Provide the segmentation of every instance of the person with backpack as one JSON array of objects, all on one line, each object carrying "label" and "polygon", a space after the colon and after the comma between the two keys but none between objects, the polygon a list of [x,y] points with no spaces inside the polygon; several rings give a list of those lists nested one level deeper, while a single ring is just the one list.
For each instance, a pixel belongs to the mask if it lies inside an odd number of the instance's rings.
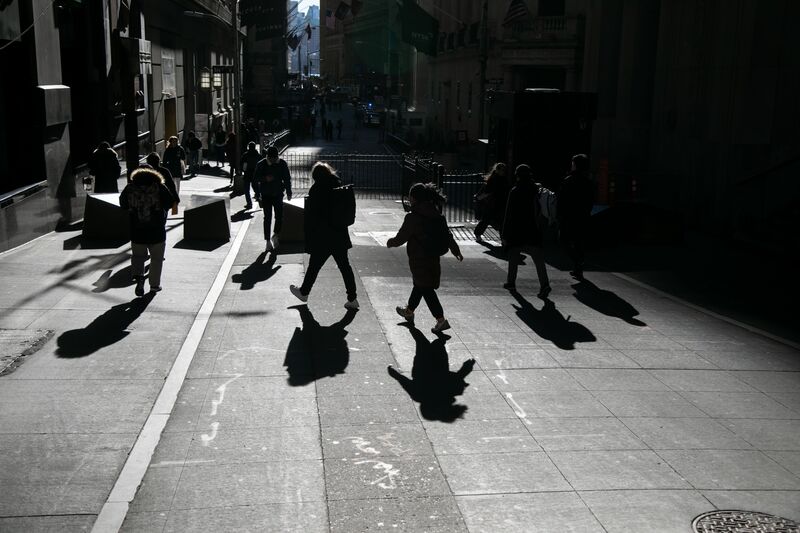
[{"label": "person with backpack", "polygon": [[178,204],[180,203],[179,190],[175,183],[169,170],[161,164],[159,156],[156,152],[151,152],[146,158],[147,164],[153,169],[160,173],[164,180],[165,185],[172,195],[173,197],[172,214],[178,214]]},{"label": "person with backpack", "polygon": [[474,230],[475,240],[481,243],[483,234],[490,224],[496,228],[501,229],[506,206],[508,191],[507,164],[498,161],[492,168],[490,172],[484,179],[484,184],[480,191],[475,195],[476,206],[480,212],[479,221]]},{"label": "person with backpack", "polygon": [[[288,166],[285,160],[281,159],[275,146],[269,146],[266,152],[266,157],[258,162],[255,169],[253,179],[257,181],[261,197],[260,205],[264,213],[263,229],[267,252],[277,249],[279,242],[278,236],[282,229],[283,217],[283,203],[284,191],[288,200],[292,200],[291,178]],[[273,212],[275,219],[274,231],[270,240]]]},{"label": "person with backpack", "polygon": [[[354,272],[348,259],[348,251],[352,246],[348,231],[348,225],[354,217],[355,205],[340,205],[353,194],[351,187],[348,194],[332,166],[322,162],[316,162],[312,168],[311,174],[313,182],[306,199],[304,213],[304,224],[306,252],[310,254],[308,266],[301,286],[290,285],[290,292],[300,300],[306,302],[320,271],[329,257],[333,257],[344,281],[347,298],[344,307],[348,309],[359,309]],[[338,192],[346,192],[340,199]],[[348,213],[341,214],[345,209]]]},{"label": "person with backpack", "polygon": [[252,186],[256,201],[260,201],[260,196],[258,183],[253,179],[258,162],[262,160],[262,156],[256,149],[256,143],[252,141],[248,143],[247,150],[242,157],[241,166],[243,170],[243,179],[244,193],[246,200],[245,209],[252,209],[252,204],[250,190]]},{"label": "person with backpack", "polygon": [[573,263],[574,267],[570,274],[578,280],[583,280],[585,237],[593,205],[594,195],[594,189],[589,177],[589,158],[584,154],[577,154],[572,158],[571,171],[563,180],[557,194],[557,213],[560,239]]},{"label": "person with backpack", "polygon": [[440,285],[441,272],[440,257],[450,251],[460,262],[464,258],[439,208],[447,199],[433,183],[416,183],[410,188],[409,195],[411,210],[406,216],[397,234],[388,240],[387,247],[398,247],[407,243],[407,253],[412,277],[413,287],[406,306],[398,306],[395,311],[410,323],[414,323],[414,313],[423,298],[436,322],[431,331],[438,334],[450,328],[436,292]]},{"label": "person with backpack", "polygon": [[531,168],[524,163],[515,168],[516,183],[509,193],[504,221],[501,236],[503,245],[507,250],[509,263],[507,281],[503,286],[510,291],[516,291],[516,281],[519,262],[523,253],[529,255],[533,261],[536,268],[540,286],[538,297],[546,299],[551,289],[542,250],[543,237],[539,226],[541,213],[538,185],[534,182]]},{"label": "person with backpack", "polygon": [[180,181],[183,175],[183,170],[186,158],[186,151],[179,145],[177,136],[171,136],[168,140],[168,144],[163,154],[162,161],[163,165],[169,170],[175,183],[177,190],[180,191]]},{"label": "person with backpack", "polygon": [[138,168],[132,172],[130,181],[119,196],[120,207],[129,211],[131,243],[131,270],[136,283],[135,290],[136,296],[144,296],[144,270],[146,258],[150,257],[149,274],[150,291],[154,293],[161,290],[161,276],[165,250],[167,210],[173,205],[174,197],[165,185],[163,176],[152,168]]}]

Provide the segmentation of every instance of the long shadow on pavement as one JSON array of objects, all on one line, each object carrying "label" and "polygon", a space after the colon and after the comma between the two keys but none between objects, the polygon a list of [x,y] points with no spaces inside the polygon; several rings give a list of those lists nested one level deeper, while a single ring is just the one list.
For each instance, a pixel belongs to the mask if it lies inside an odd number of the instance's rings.
[{"label": "long shadow on pavement", "polygon": [[289,386],[304,386],[320,378],[333,376],[344,373],[349,363],[349,350],[346,338],[348,332],[345,328],[354,320],[358,310],[349,309],[339,321],[329,326],[322,326],[316,320],[307,305],[303,304],[290,307],[299,311],[302,322],[302,328],[296,328],[287,348],[284,364],[287,370]]},{"label": "long shadow on pavement", "polygon": [[277,256],[274,254],[269,254],[269,258],[266,262],[262,262],[268,253],[262,252],[252,263],[239,273],[232,275],[231,280],[235,283],[240,283],[240,290],[251,290],[257,283],[265,281],[272,277],[282,266],[275,266]]},{"label": "long shadow on pavement", "polygon": [[642,327],[647,324],[635,318],[640,313],[634,306],[614,293],[610,291],[600,288],[587,279],[584,279],[570,287],[576,290],[575,295],[576,299],[585,305],[605,315],[623,320],[629,324]]},{"label": "long shadow on pavement", "polygon": [[572,321],[569,316],[565,318],[556,308],[554,303],[550,299],[545,299],[541,310],[537,309],[517,292],[513,290],[512,294],[520,305],[512,304],[518,317],[532,330],[543,339],[550,340],[558,347],[565,350],[573,350],[577,342],[593,342],[597,340],[593,333],[582,324]]},{"label": "long shadow on pavement", "polygon": [[56,355],[62,358],[76,358],[88,356],[104,347],[109,346],[125,338],[130,332],[125,329],[136,320],[147,307],[154,297],[154,293],[149,293],[144,296],[112,307],[94,320],[84,328],[66,331],[58,337]]},{"label": "long shadow on pavement", "polygon": [[468,385],[464,379],[474,369],[475,359],[467,359],[456,372],[450,372],[446,343],[450,337],[441,334],[431,343],[420,330],[409,324],[402,325],[408,327],[416,343],[416,350],[410,378],[390,366],[388,368],[389,375],[399,382],[412,399],[420,404],[421,415],[427,420],[433,420],[451,423],[462,417],[469,407],[456,403],[456,396],[462,395]]}]

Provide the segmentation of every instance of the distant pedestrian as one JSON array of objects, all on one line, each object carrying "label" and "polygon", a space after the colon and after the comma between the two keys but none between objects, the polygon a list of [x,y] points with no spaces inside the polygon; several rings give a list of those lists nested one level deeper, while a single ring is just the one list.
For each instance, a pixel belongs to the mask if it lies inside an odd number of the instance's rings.
[{"label": "distant pedestrian", "polygon": [[479,221],[474,230],[475,239],[480,243],[483,234],[490,224],[498,230],[502,230],[503,219],[505,215],[506,204],[509,190],[506,163],[498,162],[492,168],[489,174],[485,176],[483,186],[475,197],[476,209],[479,213]]},{"label": "distant pedestrian", "polygon": [[196,176],[199,169],[202,158],[202,153],[203,143],[196,135],[194,131],[190,131],[188,135],[187,147],[188,151],[188,169],[191,176]]},{"label": "distant pedestrian", "polygon": [[342,182],[330,165],[318,161],[312,168],[313,183],[306,199],[304,226],[305,236],[306,252],[310,254],[309,263],[301,286],[290,285],[290,292],[305,303],[319,273],[327,260],[332,256],[343,278],[347,297],[344,307],[348,309],[359,309],[354,273],[348,258],[348,251],[352,246],[347,226],[337,223],[332,216],[332,205],[334,201],[334,189],[341,186]]},{"label": "distant pedestrian", "polygon": [[343,123],[341,118],[338,118],[336,123],[337,135],[338,139],[341,140],[342,134]]},{"label": "distant pedestrian", "polygon": [[413,323],[415,310],[423,299],[437,323],[431,330],[435,334],[451,328],[445,317],[443,309],[435,291],[439,288],[441,275],[440,256],[449,251],[460,261],[464,260],[459,248],[447,226],[446,220],[440,211],[440,206],[447,200],[433,183],[417,183],[410,188],[409,195],[411,212],[407,214],[397,235],[388,240],[387,247],[399,247],[407,242],[407,252],[413,283],[413,287],[406,306],[396,308],[397,313],[409,322]]},{"label": "distant pedestrian", "polygon": [[217,162],[217,166],[220,167],[224,165],[225,157],[225,146],[227,139],[227,137],[222,125],[218,125],[216,132],[214,134],[214,145],[215,157]]},{"label": "distant pedestrian", "polygon": [[556,213],[559,223],[560,239],[573,263],[573,270],[569,273],[578,280],[583,279],[584,265],[584,250],[587,230],[593,205],[594,195],[594,189],[589,177],[589,158],[584,154],[577,154],[572,159],[570,172],[563,180],[557,194],[557,206]]},{"label": "distant pedestrian", "polygon": [[[255,169],[253,179],[257,181],[261,197],[261,205],[264,214],[263,229],[267,252],[277,248],[279,244],[279,235],[282,229],[283,219],[283,203],[284,191],[288,200],[292,199],[291,178],[287,162],[280,158],[276,146],[270,146],[266,152],[266,157],[258,162]],[[275,223],[274,230],[270,239],[273,213],[274,211]]]},{"label": "distant pedestrian", "polygon": [[243,170],[243,183],[246,202],[245,209],[252,209],[252,204],[250,190],[252,186],[256,202],[260,201],[260,196],[257,182],[253,179],[258,162],[263,159],[261,155],[256,149],[256,143],[251,141],[248,145],[247,150],[242,157],[241,166]]},{"label": "distant pedestrian", "polygon": [[120,196],[120,206],[129,211],[132,256],[131,261],[132,274],[136,283],[135,292],[136,296],[142,296],[144,292],[144,272],[145,262],[150,256],[149,274],[150,292],[157,292],[161,290],[161,276],[165,250],[167,210],[173,205],[174,197],[164,184],[164,178],[154,169],[139,168],[132,172],[130,181]]},{"label": "distant pedestrian", "polygon": [[[183,176],[186,157],[186,152],[178,143],[178,139],[175,135],[168,138],[168,144],[163,154],[162,160],[165,167],[168,168],[174,180],[180,180]],[[178,183],[175,187],[179,187]]]},{"label": "distant pedestrian", "polygon": [[180,181],[173,178],[169,169],[162,165],[159,156],[156,152],[151,152],[146,159],[147,163],[153,169],[161,174],[164,179],[164,184],[173,196],[172,214],[177,214],[178,210],[178,204],[180,201],[179,193],[180,187]]},{"label": "distant pedestrian", "polygon": [[238,161],[236,156],[237,144],[238,140],[235,132],[230,132],[227,137],[224,148],[226,156],[230,166],[230,183],[233,184],[234,178],[238,171]]},{"label": "distant pedestrian", "polygon": [[333,132],[334,126],[332,120],[328,120],[327,123],[327,132],[328,140],[331,141],[333,140]]},{"label": "distant pedestrian", "polygon": [[89,173],[94,176],[94,183],[93,192],[98,193],[115,193],[119,192],[118,185],[118,179],[120,178],[121,170],[117,154],[111,147],[108,142],[102,141],[91,155],[89,161]]},{"label": "distant pedestrian", "polygon": [[532,259],[536,268],[540,286],[538,297],[545,299],[551,290],[542,249],[542,235],[539,225],[540,210],[539,203],[539,187],[533,180],[532,170],[528,165],[522,164],[515,169],[516,183],[509,193],[502,231],[502,241],[508,252],[508,270],[507,281],[503,287],[515,292],[518,267],[522,252],[529,255]]}]

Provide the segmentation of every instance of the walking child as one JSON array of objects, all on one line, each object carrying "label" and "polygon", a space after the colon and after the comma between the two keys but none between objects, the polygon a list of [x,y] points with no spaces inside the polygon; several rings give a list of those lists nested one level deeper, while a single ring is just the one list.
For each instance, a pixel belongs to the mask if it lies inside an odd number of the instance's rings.
[{"label": "walking child", "polygon": [[413,283],[413,287],[406,306],[396,308],[397,313],[409,322],[413,323],[415,310],[423,298],[436,321],[432,333],[440,333],[450,328],[435,290],[439,288],[441,273],[440,256],[450,251],[460,262],[464,259],[440,209],[446,198],[433,183],[422,184],[418,183],[411,187],[409,194],[411,212],[407,214],[396,236],[388,240],[387,247],[398,247],[407,243],[407,251]]}]

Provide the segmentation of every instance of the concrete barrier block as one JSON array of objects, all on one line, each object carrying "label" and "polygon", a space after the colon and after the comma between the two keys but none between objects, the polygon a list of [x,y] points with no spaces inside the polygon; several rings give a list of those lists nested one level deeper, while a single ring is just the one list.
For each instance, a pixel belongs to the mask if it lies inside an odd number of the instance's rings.
[{"label": "concrete barrier block", "polygon": [[84,239],[93,240],[130,240],[130,224],[128,212],[119,206],[119,193],[105,193],[103,194],[91,194],[86,197],[82,235]]},{"label": "concrete barrier block", "polygon": [[283,201],[283,225],[279,237],[281,242],[304,242],[304,216],[305,198],[294,198],[290,201],[286,200]]},{"label": "concrete barrier block", "polygon": [[230,231],[227,199],[219,196],[213,196],[191,195],[185,203],[184,216],[184,239],[192,241],[230,241]]}]

